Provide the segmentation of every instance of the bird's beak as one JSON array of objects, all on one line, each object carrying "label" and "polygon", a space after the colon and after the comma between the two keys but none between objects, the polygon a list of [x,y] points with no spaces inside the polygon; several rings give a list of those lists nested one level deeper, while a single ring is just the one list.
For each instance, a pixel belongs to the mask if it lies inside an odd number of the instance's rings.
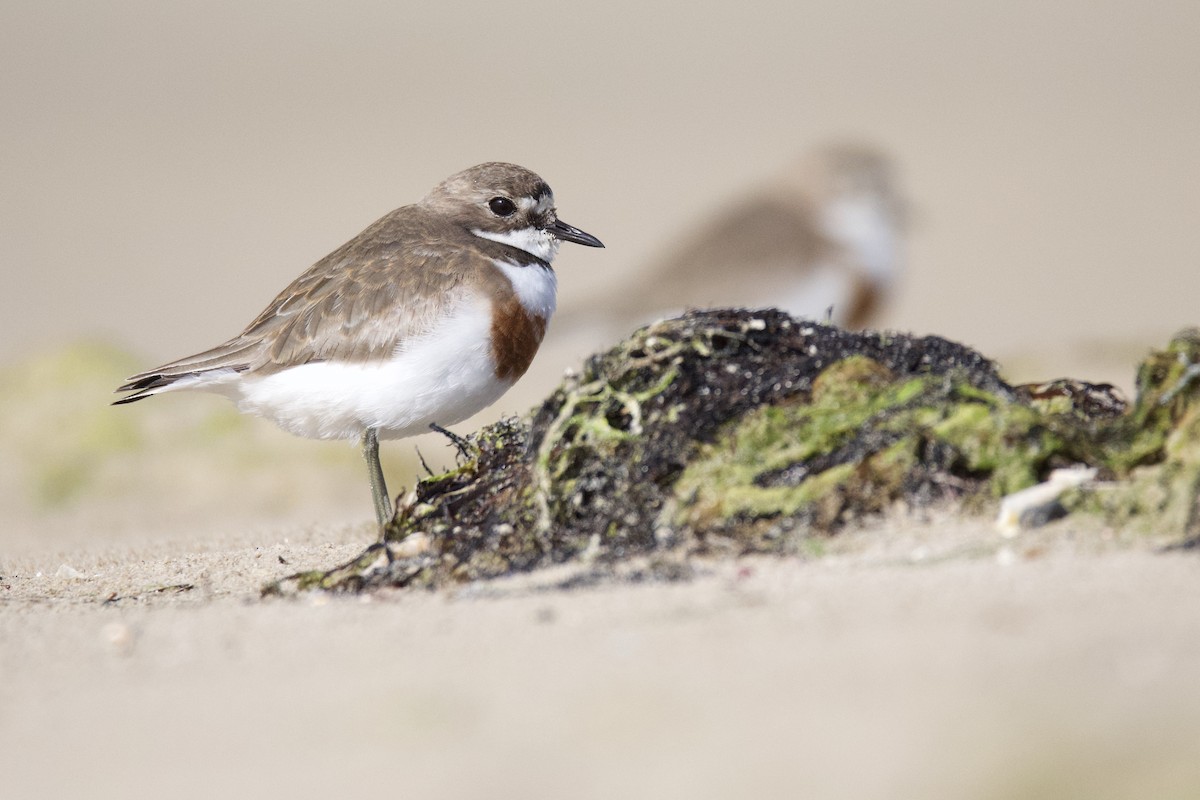
[{"label": "bird's beak", "polygon": [[546,229],[558,240],[578,243],[586,246],[604,248],[603,243],[595,237],[560,220],[556,221]]}]

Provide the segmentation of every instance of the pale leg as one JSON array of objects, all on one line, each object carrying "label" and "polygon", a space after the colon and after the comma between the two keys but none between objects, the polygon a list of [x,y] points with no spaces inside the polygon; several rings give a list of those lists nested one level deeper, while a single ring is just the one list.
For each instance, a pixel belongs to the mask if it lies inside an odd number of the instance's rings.
[{"label": "pale leg", "polygon": [[393,511],[379,459],[379,448],[376,428],[368,428],[364,433],[362,441],[363,456],[367,463],[371,484],[372,497],[378,522],[381,528],[390,521]]}]

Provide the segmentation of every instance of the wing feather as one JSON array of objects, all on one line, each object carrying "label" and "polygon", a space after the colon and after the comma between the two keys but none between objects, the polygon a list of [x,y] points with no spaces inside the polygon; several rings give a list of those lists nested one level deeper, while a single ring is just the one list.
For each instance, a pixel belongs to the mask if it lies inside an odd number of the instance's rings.
[{"label": "wing feather", "polygon": [[185,378],[203,377],[207,373],[253,371],[266,374],[304,363],[334,359],[367,363],[386,360],[408,339],[431,330],[449,310],[461,287],[478,270],[464,239],[472,234],[435,221],[412,206],[391,213],[312,266],[283,290],[238,336],[210,349],[133,376],[116,391],[136,392],[117,403],[130,402],[158,392]]}]

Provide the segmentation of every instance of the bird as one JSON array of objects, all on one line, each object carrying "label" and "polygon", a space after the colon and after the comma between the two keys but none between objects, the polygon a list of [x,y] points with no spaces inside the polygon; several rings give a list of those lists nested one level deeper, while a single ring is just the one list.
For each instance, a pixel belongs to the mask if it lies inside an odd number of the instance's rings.
[{"label": "bird", "polygon": [[525,373],[538,349],[556,307],[557,278],[552,263],[562,241],[602,249],[601,240],[558,219],[554,195],[547,183],[532,171],[511,163],[487,162],[448,176],[416,203],[391,211],[298,276],[238,335],[212,348],[132,376],[115,391],[129,393],[113,403],[118,406],[179,389],[214,392],[232,399],[240,411],[270,419],[285,430],[306,438],[358,440],[367,463],[376,520],[383,528],[394,511],[379,460],[379,440],[401,438],[437,429],[456,424],[494,403]]},{"label": "bird", "polygon": [[571,311],[568,330],[558,332],[565,337],[575,336],[578,329],[601,330],[606,337],[690,308],[718,306],[778,307],[800,317],[826,319],[844,327],[860,328],[876,319],[904,266],[901,249],[907,214],[890,158],[879,147],[849,140],[816,147],[782,170],[775,179],[743,196],[719,205],[689,233],[685,232],[661,257],[649,260],[637,270],[638,291],[630,292],[627,287],[589,298]]}]

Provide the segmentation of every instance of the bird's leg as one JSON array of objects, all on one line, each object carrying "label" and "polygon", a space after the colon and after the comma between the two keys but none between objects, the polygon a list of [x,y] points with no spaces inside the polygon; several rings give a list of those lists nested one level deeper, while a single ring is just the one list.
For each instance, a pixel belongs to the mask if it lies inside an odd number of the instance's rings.
[{"label": "bird's leg", "polygon": [[392,508],[380,462],[377,432],[375,428],[371,427],[366,429],[362,439],[363,456],[367,464],[371,483],[372,496],[378,523],[381,529],[387,524],[392,514]]},{"label": "bird's leg", "polygon": [[470,446],[466,440],[449,430],[435,423],[431,423],[429,427],[434,431],[439,433],[450,439],[463,459],[469,459],[471,455]]}]

